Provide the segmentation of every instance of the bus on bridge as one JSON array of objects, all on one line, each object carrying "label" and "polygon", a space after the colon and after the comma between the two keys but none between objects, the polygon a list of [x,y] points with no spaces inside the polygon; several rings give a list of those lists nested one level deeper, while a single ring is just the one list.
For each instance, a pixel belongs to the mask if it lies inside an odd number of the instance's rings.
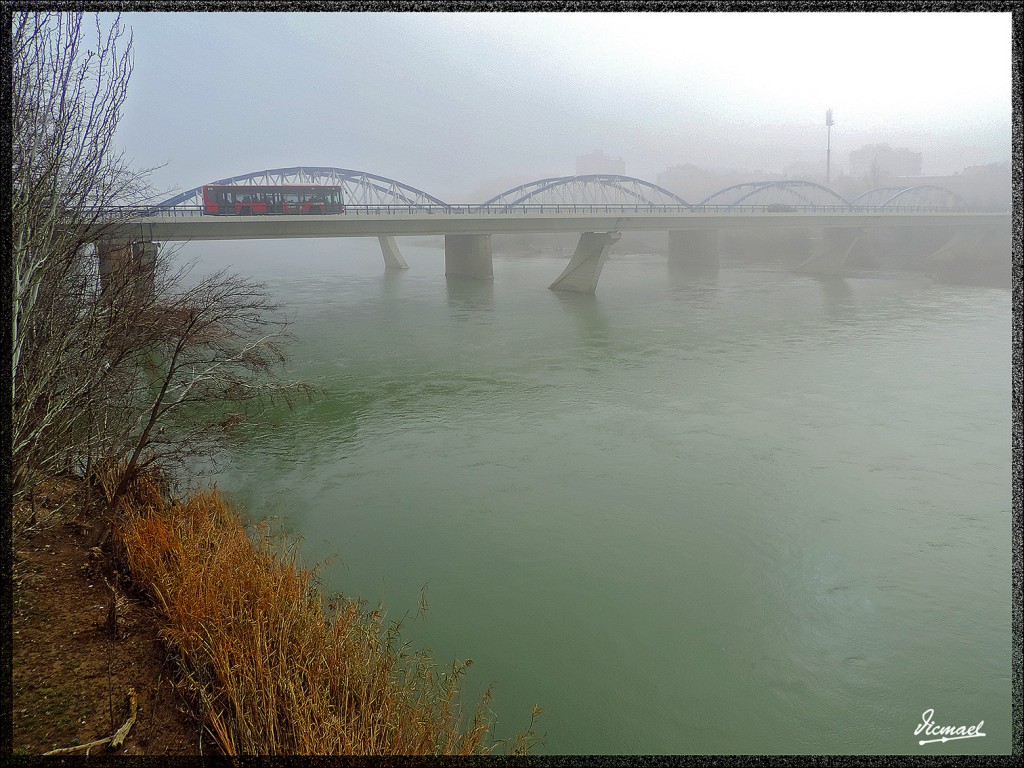
[{"label": "bus on bridge", "polygon": [[203,186],[203,214],[210,215],[300,214],[337,214],[345,211],[342,199],[342,186],[302,184],[268,185],[226,185],[211,184]]}]

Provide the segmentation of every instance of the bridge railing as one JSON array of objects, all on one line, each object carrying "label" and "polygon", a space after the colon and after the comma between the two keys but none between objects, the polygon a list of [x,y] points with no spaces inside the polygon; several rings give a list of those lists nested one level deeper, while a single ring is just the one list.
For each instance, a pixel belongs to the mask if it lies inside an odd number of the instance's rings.
[{"label": "bridge railing", "polygon": [[[771,214],[784,215],[788,213],[841,215],[847,214],[965,213],[1005,212],[985,209],[967,209],[961,206],[955,207],[892,205],[884,206],[804,205],[773,204],[763,205],[704,205],[684,206],[680,205],[534,203],[510,206],[506,205],[346,205],[343,214],[325,214],[329,216],[457,215],[563,215],[567,214],[620,215],[667,214],[671,215],[710,214]],[[163,207],[137,206],[107,207],[98,212],[102,218],[113,220],[125,220],[156,217],[163,218],[192,218],[206,215],[202,205]],[[284,214],[256,214],[256,216],[276,216]]]}]

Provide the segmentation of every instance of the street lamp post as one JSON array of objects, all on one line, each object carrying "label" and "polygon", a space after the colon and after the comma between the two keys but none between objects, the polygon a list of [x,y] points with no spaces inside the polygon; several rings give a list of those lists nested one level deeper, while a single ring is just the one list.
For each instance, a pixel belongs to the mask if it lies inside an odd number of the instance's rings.
[{"label": "street lamp post", "polygon": [[834,123],[833,118],[833,112],[832,108],[828,108],[826,112],[827,140],[827,151],[826,174],[826,185],[830,184],[830,171],[831,153],[830,142],[831,128]]}]

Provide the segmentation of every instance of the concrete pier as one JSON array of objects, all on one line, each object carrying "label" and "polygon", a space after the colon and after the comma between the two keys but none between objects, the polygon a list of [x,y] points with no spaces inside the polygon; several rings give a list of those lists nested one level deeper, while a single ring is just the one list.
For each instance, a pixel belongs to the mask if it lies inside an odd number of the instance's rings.
[{"label": "concrete pier", "polygon": [[155,291],[155,267],[160,243],[152,242],[102,241],[95,244],[99,261],[99,271],[101,291],[105,293],[118,293],[123,290],[129,282],[137,286],[147,295],[152,296]]},{"label": "concrete pier", "polygon": [[608,232],[604,233],[586,232],[581,234],[575,251],[569,263],[558,278],[549,287],[550,289],[586,293],[595,293],[601,271],[611,246],[621,238],[620,232]]},{"label": "concrete pier", "polygon": [[717,229],[695,229],[693,230],[669,230],[668,235],[668,261],[670,268],[691,271],[717,271],[720,265],[719,256],[719,234]]},{"label": "concrete pier", "polygon": [[445,275],[467,277],[477,279],[493,279],[493,268],[491,238],[490,234],[449,235],[445,235]]},{"label": "concrete pier", "polygon": [[[493,280],[490,235],[507,235],[573,233],[667,232],[670,271],[717,271],[720,247],[732,256],[745,254],[758,259],[766,255],[792,269],[802,266],[809,272],[833,272],[852,267],[930,268],[929,256],[946,261],[937,251],[958,229],[990,226],[1010,231],[1010,213],[796,211],[792,212],[742,211],[602,211],[588,205],[583,209],[511,212],[470,212],[461,208],[450,213],[422,212],[346,215],[186,216],[152,215],[84,232],[83,240],[164,242],[342,237],[378,237],[388,272],[408,267],[392,237],[445,236],[445,274]],[[568,270],[551,288],[594,292],[605,251],[590,255],[585,236]],[[1004,271],[1003,246],[996,243],[982,248],[982,258],[998,275]],[[813,240],[815,230],[859,228],[866,233],[857,244],[842,242],[844,235],[821,235]],[[105,274],[110,274],[117,246],[105,246]],[[568,276],[590,260],[589,275]],[[945,252],[966,251],[960,242]],[[914,246],[908,257],[904,245]],[[1010,238],[1000,234],[1000,244]],[[846,262],[852,252],[853,264]]]},{"label": "concrete pier", "polygon": [[841,275],[851,255],[860,244],[862,237],[862,229],[858,227],[827,227],[822,230],[822,234],[813,248],[814,253],[796,268],[796,272],[824,275]]},{"label": "concrete pier", "polygon": [[1009,220],[961,228],[954,233],[950,240],[928,256],[925,267],[933,278],[940,281],[962,284],[993,285],[1010,285],[1012,269],[1012,234]]},{"label": "concrete pier", "polygon": [[409,268],[398,247],[394,236],[378,236],[378,238],[382,252],[386,270],[404,270]]}]

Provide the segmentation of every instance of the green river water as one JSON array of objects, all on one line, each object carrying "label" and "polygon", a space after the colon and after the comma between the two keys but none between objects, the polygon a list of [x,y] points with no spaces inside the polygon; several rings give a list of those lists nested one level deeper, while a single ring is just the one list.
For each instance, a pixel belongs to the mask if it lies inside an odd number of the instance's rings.
[{"label": "green river water", "polygon": [[[265,282],[293,320],[291,375],[320,387],[321,396],[249,433],[225,456],[213,479],[253,517],[275,516],[301,539],[306,560],[331,559],[323,572],[325,587],[382,603],[391,618],[410,613],[404,636],[442,661],[473,658],[465,689],[470,704],[493,682],[497,737],[510,737],[528,725],[533,704],[542,706],[540,754],[864,753],[933,754],[1009,752],[1011,732],[1011,294],[1004,289],[938,285],[921,275],[873,273],[825,280],[725,258],[717,275],[691,276],[668,270],[664,255],[612,253],[594,297],[548,291],[569,254],[514,255],[495,238],[494,282],[446,279],[441,242],[400,243],[411,270],[386,274],[375,239],[188,245],[180,255],[199,258],[199,272],[227,266]],[[937,725],[983,725],[984,737],[921,745],[915,731],[929,708]],[[425,584],[431,606],[425,618],[413,619]]]}]

